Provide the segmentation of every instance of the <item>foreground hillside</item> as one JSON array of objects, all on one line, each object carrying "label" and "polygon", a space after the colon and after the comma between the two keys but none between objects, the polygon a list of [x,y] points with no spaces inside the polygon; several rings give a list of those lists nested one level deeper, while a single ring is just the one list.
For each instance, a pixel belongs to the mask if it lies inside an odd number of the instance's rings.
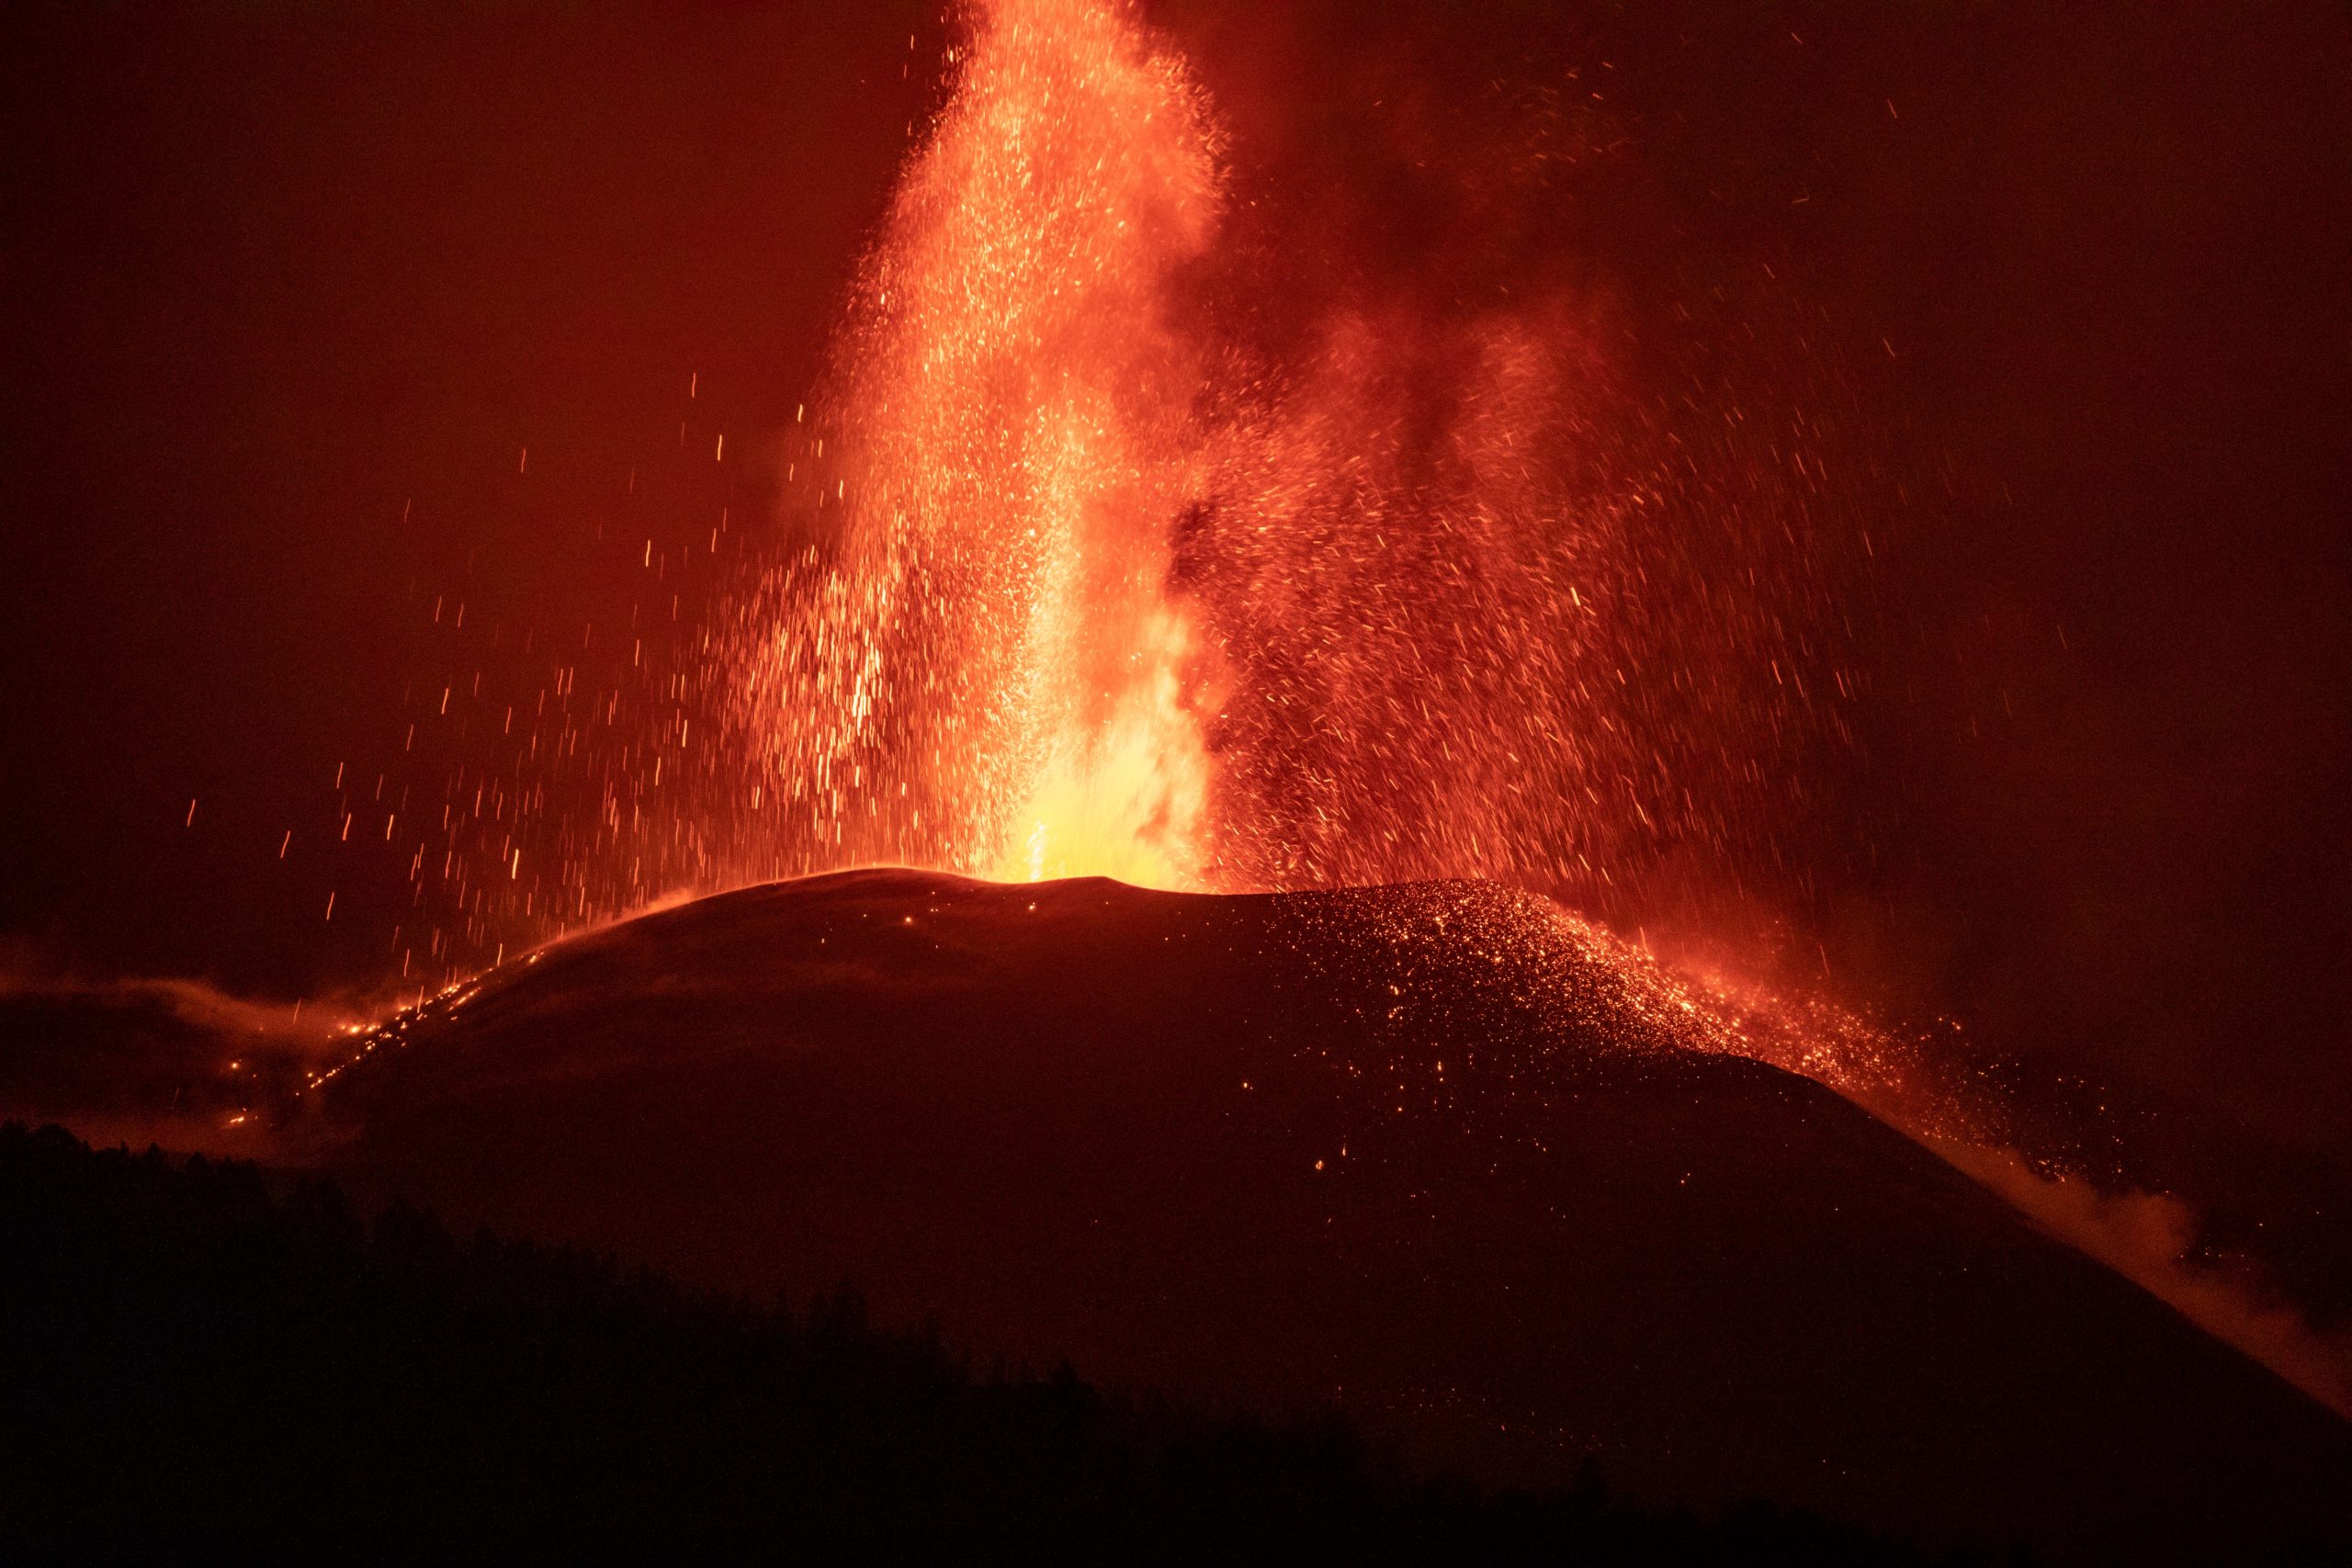
[{"label": "foreground hillside", "polygon": [[1203,1404],[1285,1415],[1336,1409],[1409,1461],[1502,1483],[1564,1484],[1589,1461],[1648,1499],[1766,1498],[1935,1538],[2028,1539],[2063,1553],[2225,1557],[2345,1535],[2352,1429],[1818,1085],[1746,1060],[1685,1053],[1600,964],[1557,953],[1532,988],[1504,894],[1474,886],[1231,899],[1148,894],[1096,881],[1016,887],[879,871],[748,890],[648,917],[558,947],[393,1030],[305,1102],[318,1163],[366,1196],[429,1201],[458,1222],[608,1247],[699,1284],[762,1294],[856,1280],[886,1322],[936,1321],[952,1342]]},{"label": "foreground hillside", "polygon": [[1552,1497],[1483,1498],[1464,1487],[1406,1483],[1372,1465],[1351,1433],[1329,1422],[1285,1428],[1107,1397],[1070,1373],[978,1379],[929,1337],[871,1327],[854,1297],[823,1295],[801,1310],[730,1306],[583,1256],[484,1236],[458,1245],[430,1214],[398,1207],[362,1225],[334,1188],[308,1185],[274,1200],[255,1167],[92,1152],[62,1131],[0,1127],[0,1557],[11,1562],[967,1561],[1896,1564],[1928,1560],[1854,1531],[1753,1506],[1708,1521],[1615,1505],[1591,1483]]}]

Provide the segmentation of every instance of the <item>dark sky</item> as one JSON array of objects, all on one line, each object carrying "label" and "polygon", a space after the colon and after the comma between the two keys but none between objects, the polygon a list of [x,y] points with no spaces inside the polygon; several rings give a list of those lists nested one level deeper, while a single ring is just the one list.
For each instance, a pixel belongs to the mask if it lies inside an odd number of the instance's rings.
[{"label": "dark sky", "polygon": [[28,7],[8,15],[7,418],[6,637],[5,925],[91,966],[202,975],[277,992],[366,977],[379,965],[374,925],[321,929],[327,888],[349,874],[274,854],[288,823],[315,843],[337,764],[381,744],[420,661],[414,633],[435,594],[581,603],[616,565],[594,536],[631,469],[661,460],[698,376],[696,418],[752,434],[788,422],[927,85],[903,77],[910,31],[940,36],[917,6],[683,8],[532,6]]},{"label": "dark sky", "polygon": [[[1442,96],[1495,81],[1600,83],[1643,204],[1622,234],[1592,233],[1590,266],[1635,296],[1773,263],[1823,359],[1845,365],[1890,467],[1939,486],[1891,533],[1863,805],[1891,823],[1877,863],[1832,877],[1816,912],[1834,968],[1903,1008],[1948,1010],[2002,1048],[2211,1102],[2294,1142],[2352,1156],[2352,24],[2340,7],[2134,7],[2092,22],[1979,7],[1418,6],[1161,6],[1252,157],[1335,140],[1402,71]],[[315,818],[335,764],[386,733],[413,671],[419,600],[448,590],[548,604],[592,598],[609,562],[594,523],[687,417],[755,439],[788,422],[927,91],[940,26],[928,6],[19,6],[0,24],[7,310],[0,537],[0,931],[89,971],[187,974],[275,995],[371,978],[377,934],[318,919],[328,872],[274,853],[285,824]]]}]

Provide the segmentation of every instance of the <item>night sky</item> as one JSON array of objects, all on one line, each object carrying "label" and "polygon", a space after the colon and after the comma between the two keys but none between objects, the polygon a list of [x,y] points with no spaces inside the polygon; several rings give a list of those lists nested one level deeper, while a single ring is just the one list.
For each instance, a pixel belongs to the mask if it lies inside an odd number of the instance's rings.
[{"label": "night sky", "polygon": [[[1846,992],[1906,1013],[1949,1012],[1998,1051],[2218,1107],[2290,1145],[2352,1158],[2352,565],[2345,524],[2352,479],[2352,22],[2339,7],[2146,7],[2101,22],[2009,17],[1981,8],[1400,6],[1374,21],[1340,4],[1159,7],[1231,127],[1242,180],[1315,179],[1299,262],[1412,287],[1430,254],[1374,170],[1383,130],[1411,118],[1435,174],[1476,164],[1483,86],[1554,91],[1610,129],[1589,209],[1557,231],[1639,322],[1773,276],[1761,333],[1788,383],[1832,382],[1911,504],[1871,570],[1878,690],[1838,810],[1871,824],[1867,849],[1824,827],[1804,932]],[[7,299],[0,572],[0,929],[18,962],[106,974],[184,975],[275,998],[371,985],[385,961],[377,925],[319,917],[325,891],[353,877],[278,840],[322,819],[335,767],[394,733],[430,601],[459,593],[484,606],[590,604],[631,560],[598,526],[620,514],[628,474],[673,461],[679,423],[729,433],[739,505],[760,510],[765,446],[807,393],[854,262],[931,95],[943,28],[933,6],[16,6],[0,25]]]}]

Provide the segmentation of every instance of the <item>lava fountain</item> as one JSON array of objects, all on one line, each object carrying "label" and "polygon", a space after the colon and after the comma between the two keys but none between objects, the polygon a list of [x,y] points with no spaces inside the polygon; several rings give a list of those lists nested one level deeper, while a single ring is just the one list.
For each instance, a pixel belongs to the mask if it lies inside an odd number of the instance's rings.
[{"label": "lava fountain", "polygon": [[1166,597],[1170,523],[1197,489],[1201,457],[1191,412],[1204,367],[1161,310],[1173,272],[1210,245],[1220,203],[1213,130],[1202,97],[1178,62],[1096,0],[1023,0],[986,9],[956,52],[952,97],[909,167],[861,275],[823,406],[840,437],[831,527],[763,580],[727,652],[740,683],[734,716],[780,801],[780,830],[841,864],[881,859],[1018,879],[1102,874],[1160,888],[1200,886],[1207,783],[1191,624]]},{"label": "lava fountain", "polygon": [[[1805,414],[1763,434],[1771,459],[1725,447],[1760,419],[1736,404],[1685,436],[1620,386],[1606,299],[1542,274],[1487,279],[1483,305],[1279,283],[1285,236],[1249,226],[1269,202],[1234,200],[1219,127],[1188,69],[1122,7],[1097,0],[996,0],[969,15],[943,109],[910,161],[854,288],[781,544],[712,641],[726,736],[762,815],[746,831],[745,866],[812,871],[885,861],[1015,878],[1098,873],[1158,886],[1241,891],[1485,875],[1594,902],[1671,854],[1723,857],[1748,843],[1853,693],[1804,491],[1822,469]],[[1515,200],[1539,211],[1562,156],[1537,141]]]}]

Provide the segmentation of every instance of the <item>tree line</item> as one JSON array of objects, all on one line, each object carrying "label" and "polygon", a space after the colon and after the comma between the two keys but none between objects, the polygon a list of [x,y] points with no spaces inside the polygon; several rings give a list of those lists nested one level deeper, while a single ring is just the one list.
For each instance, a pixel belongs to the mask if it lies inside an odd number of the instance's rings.
[{"label": "tree line", "polygon": [[1928,1562],[1916,1548],[1763,1503],[1706,1516],[1629,1506],[1594,1479],[1553,1494],[1500,1493],[1401,1472],[1337,1418],[1286,1423],[1213,1415],[1092,1386],[1074,1371],[977,1371],[930,1331],[874,1324],[849,1288],[761,1304],[689,1292],[610,1258],[483,1234],[457,1238],[430,1213],[397,1204],[365,1221],[333,1184],[305,1179],[276,1191],[252,1164],[92,1149],[60,1128],[8,1123],[0,1140],[0,1558],[68,1562],[977,1561],[1879,1564]]}]

